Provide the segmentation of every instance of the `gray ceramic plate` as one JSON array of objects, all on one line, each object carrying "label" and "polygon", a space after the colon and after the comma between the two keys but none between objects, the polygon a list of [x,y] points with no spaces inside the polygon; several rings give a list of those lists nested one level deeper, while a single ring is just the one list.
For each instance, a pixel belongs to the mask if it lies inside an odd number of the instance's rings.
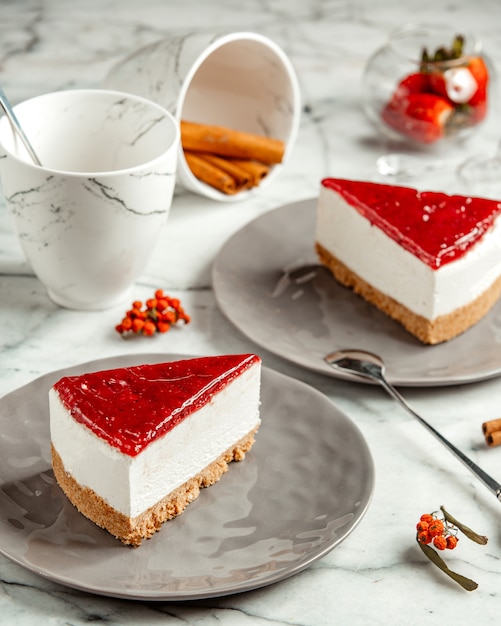
[{"label": "gray ceramic plate", "polygon": [[255,445],[242,463],[234,463],[218,483],[203,491],[184,514],[166,523],[159,533],[136,549],[127,547],[78,513],[55,484],[50,464],[47,390],[63,375],[150,362],[173,360],[183,355],[148,354],[113,357],[45,375],[0,399],[0,552],[22,566],[46,578],[71,587],[108,596],[148,600],[193,600],[247,591],[274,583],[301,571],[333,549],[356,527],[369,505],[374,483],[373,461],[360,430],[323,395],[307,385],[263,368],[261,422]]},{"label": "gray ceramic plate", "polygon": [[318,266],[313,246],[316,211],[316,198],[284,206],[261,215],[231,237],[221,250],[213,266],[213,286],[220,309],[245,335],[269,351],[308,369],[335,377],[358,380],[348,374],[336,372],[323,362],[324,355],[337,349],[350,348],[364,349],[379,354],[386,362],[388,379],[398,385],[421,386],[445,385],[472,382],[497,376],[501,373],[501,301],[480,323],[452,341],[435,346],[426,346],[409,334],[399,325],[334,280],[327,270]]}]

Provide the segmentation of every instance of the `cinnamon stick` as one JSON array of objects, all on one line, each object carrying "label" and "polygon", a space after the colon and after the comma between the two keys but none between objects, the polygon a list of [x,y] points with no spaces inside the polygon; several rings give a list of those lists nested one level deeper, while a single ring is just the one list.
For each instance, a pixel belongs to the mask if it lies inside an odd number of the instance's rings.
[{"label": "cinnamon stick", "polygon": [[501,431],[501,420],[499,417],[498,419],[494,419],[483,423],[482,426],[482,430],[484,434],[484,435],[488,435],[495,431]]},{"label": "cinnamon stick", "polygon": [[214,125],[206,125],[182,120],[180,125],[181,129],[181,141],[184,149],[196,152],[212,153],[221,156],[234,157],[247,160],[253,160],[270,165],[280,163],[283,158],[285,147],[283,141],[273,138]]},{"label": "cinnamon stick", "polygon": [[235,161],[212,154],[204,153],[195,153],[185,150],[185,154],[188,152],[195,155],[217,167],[231,176],[235,179],[237,187],[242,188],[248,188],[254,186],[253,181],[253,176],[243,168]]},{"label": "cinnamon stick", "polygon": [[491,447],[497,446],[501,444],[501,418],[490,420],[482,424],[482,429],[487,445]]},{"label": "cinnamon stick", "polygon": [[256,161],[239,159],[229,158],[228,160],[239,167],[240,169],[244,171],[249,175],[251,182],[251,186],[256,186],[268,175],[270,168],[268,165]]},{"label": "cinnamon stick", "polygon": [[225,194],[231,195],[240,191],[242,187],[238,187],[235,178],[212,163],[196,154],[189,152],[185,152],[185,157],[188,164],[195,177]]},{"label": "cinnamon stick", "polygon": [[487,444],[489,447],[493,447],[497,446],[501,444],[501,430],[498,430],[486,435],[485,439]]}]

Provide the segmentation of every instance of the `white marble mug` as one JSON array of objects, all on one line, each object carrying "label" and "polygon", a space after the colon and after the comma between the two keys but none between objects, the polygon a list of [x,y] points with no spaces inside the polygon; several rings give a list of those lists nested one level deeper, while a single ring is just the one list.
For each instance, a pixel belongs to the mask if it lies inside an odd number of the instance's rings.
[{"label": "white marble mug", "polygon": [[23,145],[17,138],[5,116],[0,121],[0,170],[3,189],[25,255],[53,301],[63,307],[85,310],[104,309],[124,301],[148,261],[168,216],[173,196],[177,164],[177,153],[180,137],[179,125],[170,113],[157,104],[138,96],[100,89],[84,89],[55,92],[39,96],[16,105],[14,111],[42,164],[35,165]]},{"label": "white marble mug", "polygon": [[247,32],[216,33],[189,32],[175,34],[139,49],[112,68],[104,82],[104,87],[134,93],[155,101],[172,113],[178,121],[184,120],[226,127],[279,139],[286,145],[282,163],[272,167],[269,174],[258,187],[232,195],[225,194],[198,180],[191,171],[186,161],[181,146],[179,152],[178,181],[182,187],[209,198],[224,202],[241,201],[256,193],[275,178],[287,161],[294,146],[300,121],[301,98],[297,77],[289,58],[275,42],[257,33]]}]

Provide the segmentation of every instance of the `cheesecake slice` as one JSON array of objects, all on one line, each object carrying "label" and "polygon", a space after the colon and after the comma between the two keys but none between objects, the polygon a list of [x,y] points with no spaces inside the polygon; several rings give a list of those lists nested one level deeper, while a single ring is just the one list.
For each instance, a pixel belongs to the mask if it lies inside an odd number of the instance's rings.
[{"label": "cheesecake slice", "polygon": [[163,522],[179,514],[199,495],[200,489],[218,481],[232,460],[242,460],[254,442],[254,436],[260,425],[259,415],[261,359],[253,354],[208,357],[115,369],[61,378],[49,392],[52,463],[56,480],[68,498],[82,514],[126,544],[136,546],[159,530]]},{"label": "cheesecake slice", "polygon": [[340,283],[348,287],[401,324],[424,344],[435,344],[449,340],[464,332],[484,317],[501,296],[501,202],[492,200],[433,192],[421,192],[412,188],[367,182],[328,178],[322,181],[318,203],[315,242],[318,257]]}]

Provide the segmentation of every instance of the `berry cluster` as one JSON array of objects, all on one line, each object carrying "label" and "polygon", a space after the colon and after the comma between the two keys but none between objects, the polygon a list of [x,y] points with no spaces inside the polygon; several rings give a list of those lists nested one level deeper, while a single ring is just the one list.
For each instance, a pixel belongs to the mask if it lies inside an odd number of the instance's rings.
[{"label": "berry cluster", "polygon": [[458,542],[457,532],[458,528],[449,522],[439,518],[434,514],[422,514],[416,526],[417,530],[417,538],[420,543],[424,544],[428,544],[432,543],[438,550],[450,549],[454,549]]},{"label": "berry cluster", "polygon": [[431,544],[440,551],[447,548],[452,549],[456,547],[458,540],[457,533],[461,532],[470,540],[481,545],[486,545],[488,541],[487,537],[477,533],[451,515],[442,505],[440,511],[430,514],[422,514],[416,526],[417,530],[416,539],[421,550],[426,557],[445,574],[456,582],[467,591],[474,591],[479,585],[474,581],[452,570],[448,566]]},{"label": "berry cluster", "polygon": [[120,324],[115,327],[116,331],[123,336],[127,336],[133,334],[142,334],[148,336],[153,336],[156,332],[165,333],[170,329],[171,325],[177,323],[180,319],[186,323],[190,323],[190,316],[186,314],[181,304],[179,299],[172,298],[164,294],[163,290],[160,289],[155,291],[154,298],[146,300],[145,306],[141,301],[133,301],[131,309],[127,311]]}]

